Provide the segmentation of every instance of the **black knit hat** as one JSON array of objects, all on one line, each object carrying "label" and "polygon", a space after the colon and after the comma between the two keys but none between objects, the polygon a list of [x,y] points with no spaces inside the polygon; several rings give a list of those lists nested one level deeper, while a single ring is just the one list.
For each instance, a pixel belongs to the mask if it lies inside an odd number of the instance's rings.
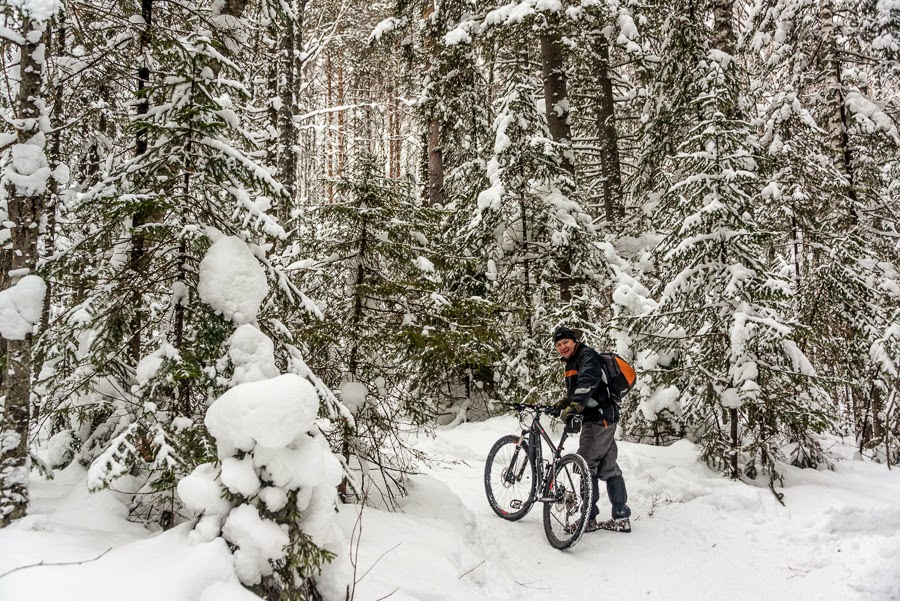
[{"label": "black knit hat", "polygon": [[555,331],[552,338],[554,344],[561,340],[566,339],[570,339],[577,343],[579,342],[578,332],[564,326],[559,326]]}]

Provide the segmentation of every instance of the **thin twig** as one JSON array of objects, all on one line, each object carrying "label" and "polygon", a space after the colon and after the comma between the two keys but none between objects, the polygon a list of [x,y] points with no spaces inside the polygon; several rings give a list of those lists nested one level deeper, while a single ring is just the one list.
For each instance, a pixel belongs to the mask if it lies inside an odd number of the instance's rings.
[{"label": "thin twig", "polygon": [[36,567],[47,566],[80,565],[98,560],[112,549],[112,546],[99,555],[91,559],[69,562],[57,562],[47,563],[43,561],[35,564],[31,564],[17,567],[2,574],[0,574],[0,579],[19,570]]},{"label": "thin twig", "polygon": [[398,591],[399,589],[399,587],[397,587],[390,593],[376,600],[377,601],[381,601],[388,598]]},{"label": "thin twig", "polygon": [[389,549],[382,554],[370,567],[356,582],[357,583],[361,582],[364,577],[373,569],[382,558],[395,549],[401,545],[401,543],[397,543],[395,546]]},{"label": "thin twig", "polygon": [[469,570],[458,577],[458,580],[463,578],[464,576],[473,571],[485,563],[485,560],[482,560],[481,562]]}]

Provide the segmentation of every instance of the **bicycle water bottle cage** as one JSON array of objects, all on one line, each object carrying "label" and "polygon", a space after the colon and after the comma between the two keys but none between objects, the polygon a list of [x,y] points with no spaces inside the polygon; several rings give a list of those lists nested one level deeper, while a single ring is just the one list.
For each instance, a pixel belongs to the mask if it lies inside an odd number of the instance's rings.
[{"label": "bicycle water bottle cage", "polygon": [[574,414],[567,417],[566,426],[565,430],[569,433],[579,433],[582,428],[582,416],[578,414]]}]

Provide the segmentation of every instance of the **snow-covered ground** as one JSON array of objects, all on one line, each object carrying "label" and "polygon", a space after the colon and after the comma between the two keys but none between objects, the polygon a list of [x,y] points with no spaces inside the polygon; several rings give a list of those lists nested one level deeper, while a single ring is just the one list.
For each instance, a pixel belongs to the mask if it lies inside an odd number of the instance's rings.
[{"label": "snow-covered ground", "polygon": [[[855,460],[840,461],[833,472],[785,468],[784,507],[779,504],[767,487],[730,482],[696,461],[696,449],[685,441],[666,448],[620,443],[620,460],[629,490],[634,531],[629,534],[602,532],[588,534],[570,551],[558,552],[545,541],[538,506],[520,522],[508,523],[493,515],[485,500],[482,481],[483,459],[495,438],[516,431],[516,420],[505,417],[438,432],[437,437],[419,440],[417,446],[442,459],[413,479],[399,513],[342,506],[337,522],[353,545],[357,601],[374,601],[389,595],[395,601],[652,599],[665,601],[742,600],[900,601],[900,470]],[[125,520],[125,510],[114,493],[88,494],[82,469],[71,466],[52,481],[34,480],[32,514],[0,532],[0,601],[75,601],[251,601],[255,598],[240,586],[224,541],[190,544],[187,523],[163,533],[152,533]]]}]

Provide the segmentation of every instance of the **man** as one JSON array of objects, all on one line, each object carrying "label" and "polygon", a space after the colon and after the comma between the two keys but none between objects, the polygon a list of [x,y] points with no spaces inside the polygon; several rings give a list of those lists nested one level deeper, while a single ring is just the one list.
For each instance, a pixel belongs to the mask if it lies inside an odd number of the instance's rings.
[{"label": "man", "polygon": [[[630,509],[627,504],[627,494],[622,473],[617,463],[617,448],[614,436],[619,415],[615,400],[610,398],[602,360],[596,351],[580,342],[577,332],[565,327],[560,327],[553,333],[553,341],[561,360],[565,362],[565,376],[568,398],[556,405],[564,422],[570,413],[581,413],[583,421],[578,452],[586,461],[591,473],[595,504],[592,506],[586,532],[602,529],[630,533]],[[599,480],[605,481],[608,495],[612,508],[612,520],[597,522],[599,511],[596,504],[599,499]]]}]

